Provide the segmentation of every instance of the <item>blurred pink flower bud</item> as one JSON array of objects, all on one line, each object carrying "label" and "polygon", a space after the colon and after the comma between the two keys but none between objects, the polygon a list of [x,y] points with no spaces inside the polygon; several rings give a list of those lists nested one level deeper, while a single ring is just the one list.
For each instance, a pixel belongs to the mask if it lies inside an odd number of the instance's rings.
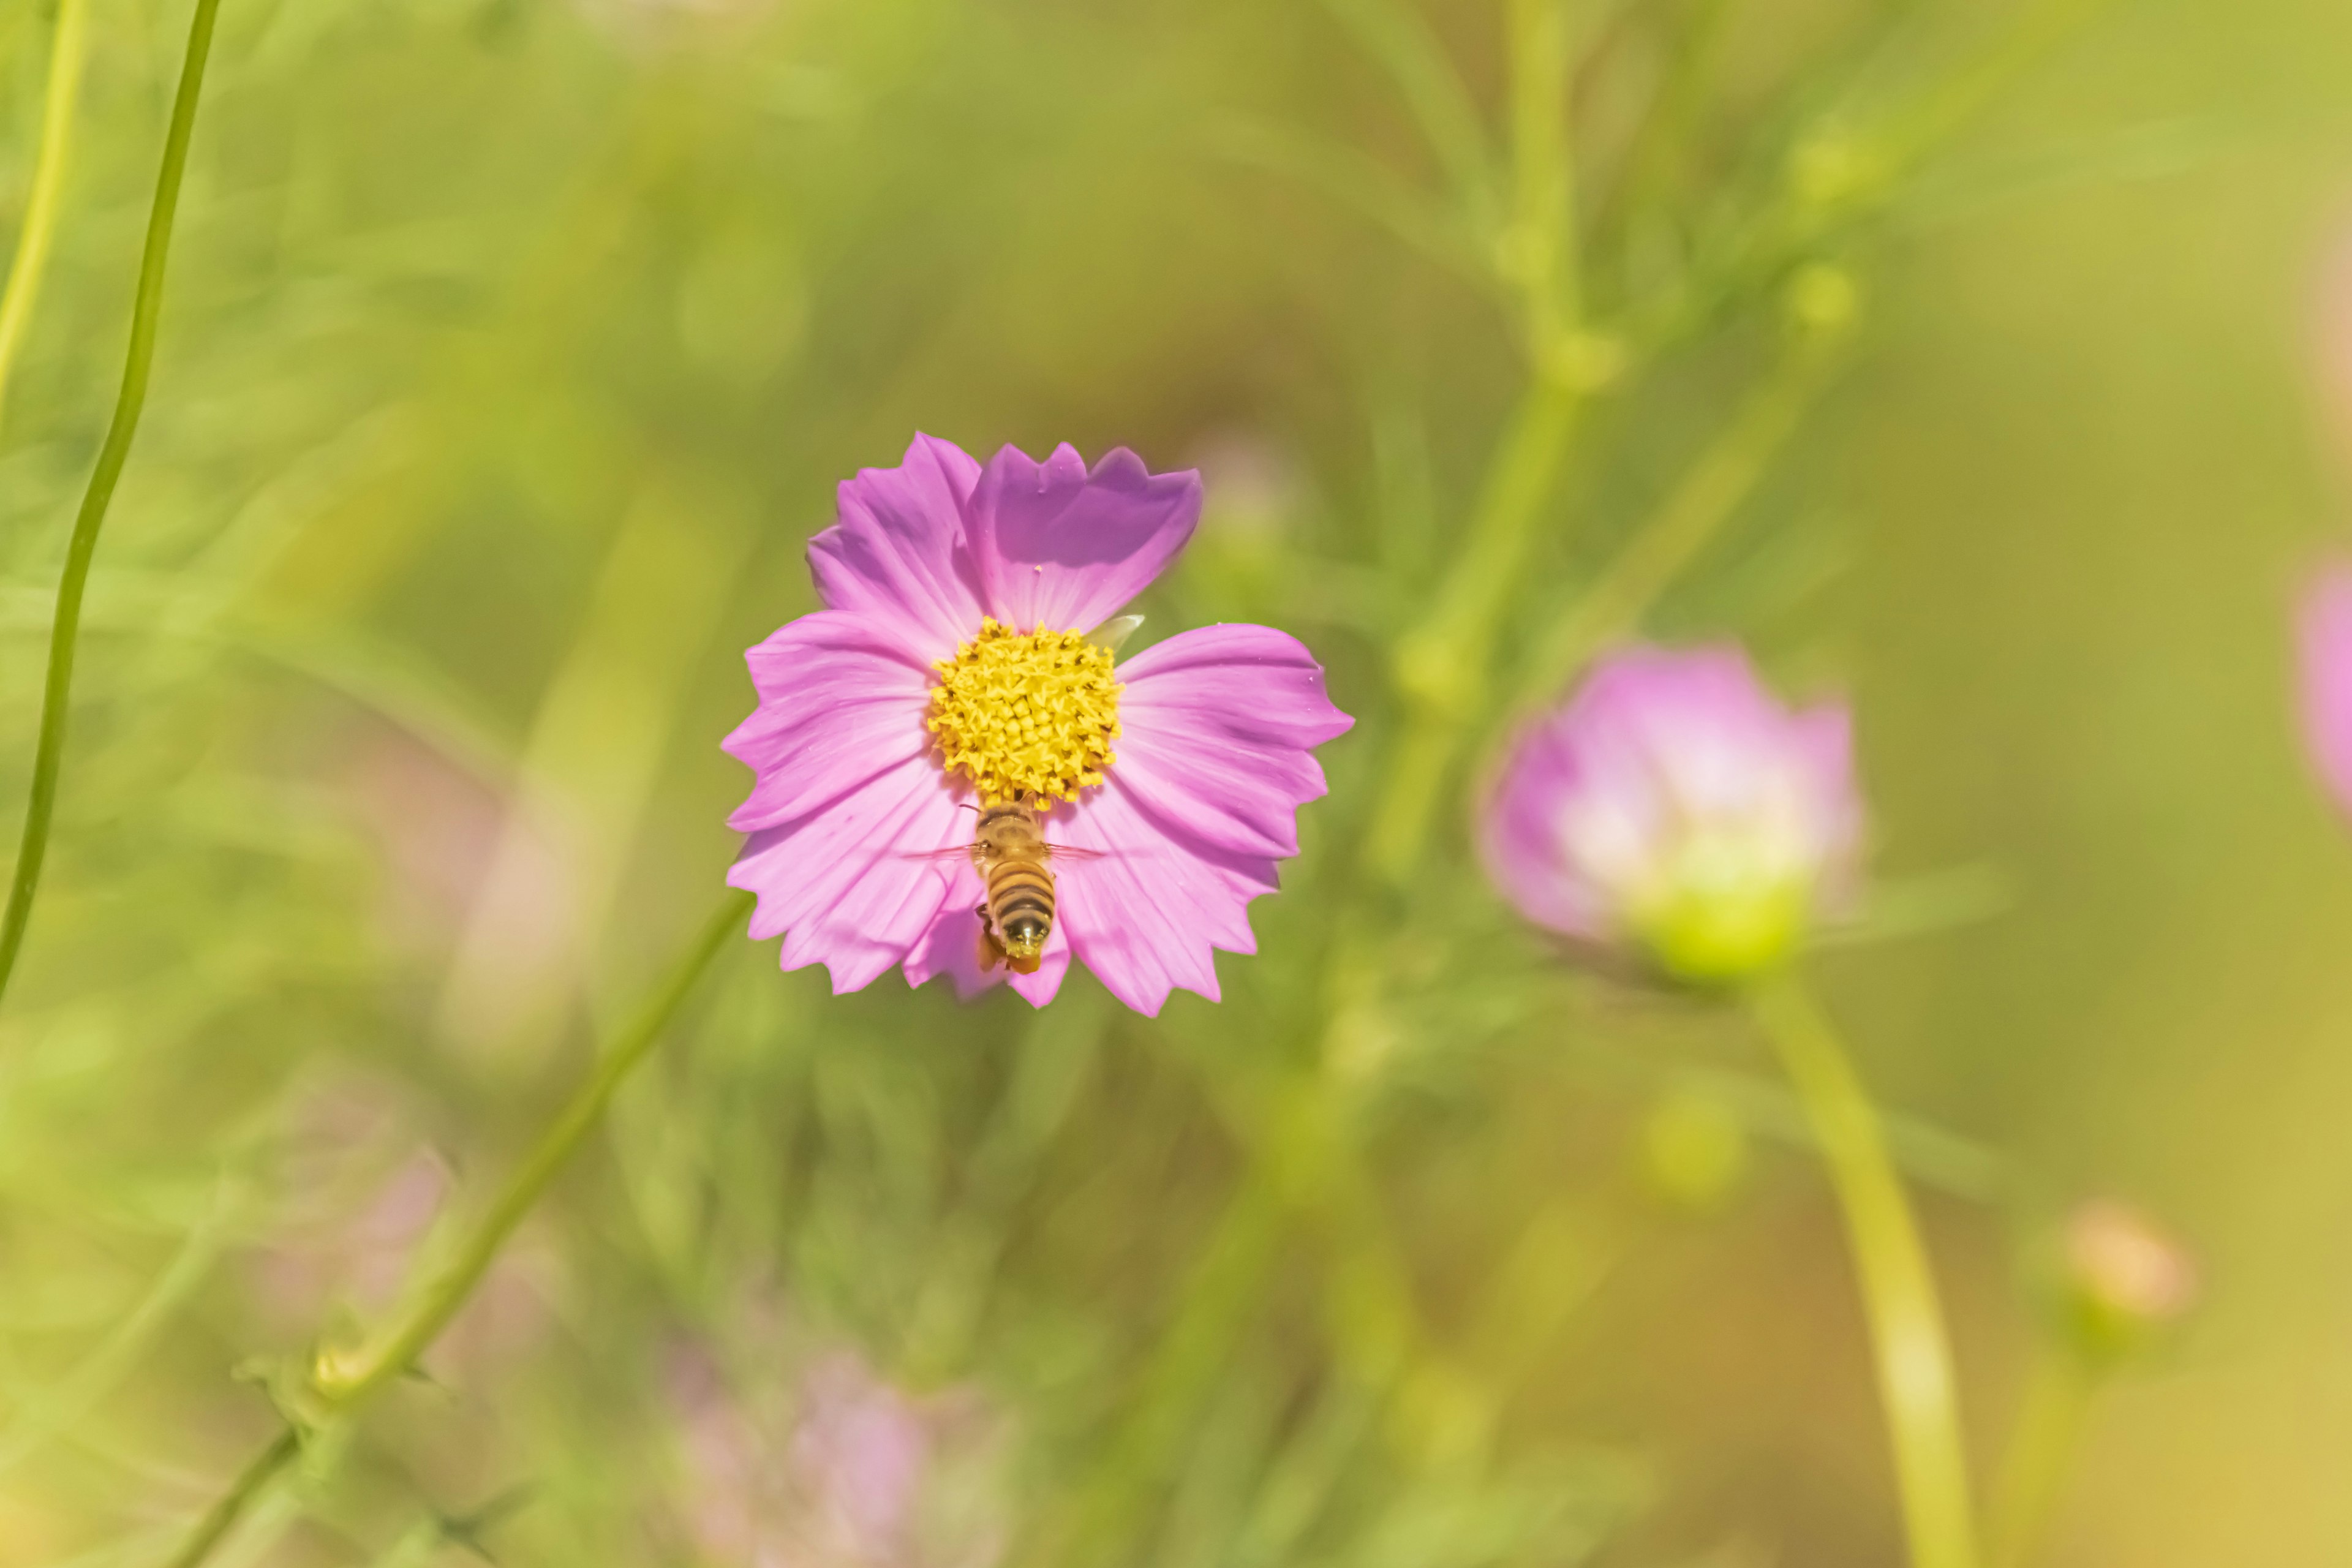
[{"label": "blurred pink flower bud", "polygon": [[1771,696],[1736,646],[1687,651],[1634,648],[1602,660],[1564,707],[1529,725],[1512,744],[1478,826],[1482,856],[1494,883],[1528,920],[1585,943],[1633,946],[1670,976],[1696,983],[1724,983],[1757,973],[1788,955],[1818,913],[1851,900],[1857,878],[1864,814],[1852,771],[1849,711],[1839,703],[1793,712]]},{"label": "blurred pink flower bud", "polygon": [[2301,714],[2305,743],[2315,766],[2339,807],[2352,815],[2352,563],[2336,562],[2324,568],[2308,584],[2302,595],[2298,618]]},{"label": "blurred pink flower bud", "polygon": [[2182,1246],[2144,1214],[2116,1200],[2099,1199],[2082,1204],[2070,1217],[2063,1241],[2066,1292],[2074,1329],[2093,1353],[2110,1354],[2131,1350],[2185,1315],[2195,1303],[2199,1286],[2194,1264]]}]

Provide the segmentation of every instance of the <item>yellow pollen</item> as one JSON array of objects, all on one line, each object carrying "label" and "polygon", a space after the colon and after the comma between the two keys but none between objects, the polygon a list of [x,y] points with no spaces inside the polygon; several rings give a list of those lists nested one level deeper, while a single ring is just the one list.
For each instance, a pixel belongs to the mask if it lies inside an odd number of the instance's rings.
[{"label": "yellow pollen", "polygon": [[953,658],[940,661],[927,727],[935,736],[944,767],[970,778],[986,805],[1035,796],[1039,802],[1070,799],[1103,780],[1103,770],[1116,759],[1110,744],[1119,732],[1113,655],[1076,631],[1019,633],[990,618]]}]

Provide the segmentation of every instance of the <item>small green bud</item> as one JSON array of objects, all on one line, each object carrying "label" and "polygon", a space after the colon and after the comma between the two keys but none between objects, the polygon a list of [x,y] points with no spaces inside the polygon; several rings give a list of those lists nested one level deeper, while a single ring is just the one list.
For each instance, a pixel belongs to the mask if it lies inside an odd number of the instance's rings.
[{"label": "small green bud", "polygon": [[1861,309],[1861,291],[1855,277],[1846,268],[1829,263],[1817,261],[1801,266],[1791,277],[1782,298],[1788,321],[1800,331],[1825,337],[1846,330],[1853,324]]},{"label": "small green bud", "polygon": [[1641,1132],[1642,1170],[1651,1185],[1670,1203],[1696,1213],[1718,1208],[1744,1180],[1749,1165],[1749,1140],[1744,1124],[1719,1097],[1685,1089],[1662,1097],[1645,1118]]},{"label": "small green bud", "polygon": [[1872,145],[1839,128],[1824,126],[1798,144],[1790,155],[1788,174],[1790,187],[1801,202],[1818,210],[1841,207],[1883,181],[1886,173],[1883,155]]}]

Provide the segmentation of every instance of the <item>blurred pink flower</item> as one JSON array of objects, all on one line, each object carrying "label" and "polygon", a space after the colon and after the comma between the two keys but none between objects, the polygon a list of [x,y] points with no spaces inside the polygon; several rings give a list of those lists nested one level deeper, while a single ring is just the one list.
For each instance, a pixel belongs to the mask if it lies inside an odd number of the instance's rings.
[{"label": "blurred pink flower", "polygon": [[753,1568],[988,1568],[1000,1555],[1003,1532],[993,1489],[963,1484],[992,1470],[1002,1431],[975,1399],[957,1393],[920,1401],[877,1377],[861,1359],[841,1352],[824,1355],[808,1366],[792,1400],[765,1401],[731,1388],[707,1355],[689,1350],[675,1356],[669,1378],[684,1460],[680,1522],[699,1553],[715,1563]]},{"label": "blurred pink flower", "polygon": [[2315,766],[2340,808],[2352,814],[2352,563],[2338,562],[2323,568],[2303,593],[2298,618],[2302,717],[2305,740]]},{"label": "blurred pink flower", "polygon": [[2137,1209],[2111,1198],[2083,1203],[2074,1213],[2067,1226],[2065,1250],[2070,1274],[2078,1288],[2128,1317],[2155,1322],[2178,1318],[2192,1305],[2197,1292],[2196,1269],[2185,1251],[2168,1233]]},{"label": "blurred pink flower", "polygon": [[1635,945],[1668,973],[1699,983],[1737,979],[1784,957],[1815,915],[1853,897],[1857,879],[1864,813],[1852,771],[1850,718],[1843,704],[1790,712],[1762,686],[1748,658],[1736,647],[1687,651],[1634,648],[1602,660],[1565,706],[1526,727],[1511,746],[1478,825],[1479,847],[1492,880],[1526,918],[1584,943]]},{"label": "blurred pink flower", "polygon": [[2097,1356],[2131,1352],[2182,1319],[2195,1304],[2200,1289],[2196,1265],[2183,1246],[2152,1219],[2135,1207],[2112,1199],[2095,1199],[2080,1205],[2070,1216],[2063,1235],[2063,1263],[2066,1303],[2079,1347]]},{"label": "blurred pink flower", "polygon": [[751,835],[728,880],[759,894],[752,935],[783,935],[782,967],[824,963],[837,993],[860,989],[897,964],[913,985],[945,972],[967,998],[1003,975],[978,963],[980,877],[967,858],[976,798],[1037,801],[1049,841],[1087,854],[1055,863],[1059,905],[1036,972],[1010,981],[1033,1005],[1050,1001],[1075,955],[1130,1008],[1155,1015],[1173,987],[1219,996],[1213,951],[1255,952],[1245,904],[1277,887],[1276,861],[1297,853],[1295,809],[1326,791],[1312,749],[1351,725],[1326,697],[1321,669],[1298,641],[1266,627],[1229,624],[1180,633],[1116,667],[1111,651],[1084,640],[1168,567],[1192,535],[1202,495],[1192,473],[1151,475],[1131,452],[1115,449],[1090,470],[1067,445],[1041,464],[1008,446],[984,468],[951,444],[919,435],[898,468],[865,470],[839,489],[839,521],[810,543],[811,566],[824,609],[793,621],[749,653],[759,707],[724,744],[758,776],[730,826]]}]

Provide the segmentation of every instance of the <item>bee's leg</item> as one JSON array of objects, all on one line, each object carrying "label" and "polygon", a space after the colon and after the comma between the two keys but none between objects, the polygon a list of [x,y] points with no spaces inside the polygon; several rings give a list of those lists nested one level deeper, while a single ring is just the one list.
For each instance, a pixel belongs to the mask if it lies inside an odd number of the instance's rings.
[{"label": "bee's leg", "polygon": [[1006,962],[1004,954],[994,939],[987,914],[987,906],[983,903],[978,909],[977,953],[980,971],[984,974],[992,973],[999,963]]},{"label": "bee's leg", "polygon": [[1042,962],[1042,956],[1034,956],[1024,959],[1006,956],[1003,961],[1012,972],[1022,974],[1031,974],[1036,973]]}]

